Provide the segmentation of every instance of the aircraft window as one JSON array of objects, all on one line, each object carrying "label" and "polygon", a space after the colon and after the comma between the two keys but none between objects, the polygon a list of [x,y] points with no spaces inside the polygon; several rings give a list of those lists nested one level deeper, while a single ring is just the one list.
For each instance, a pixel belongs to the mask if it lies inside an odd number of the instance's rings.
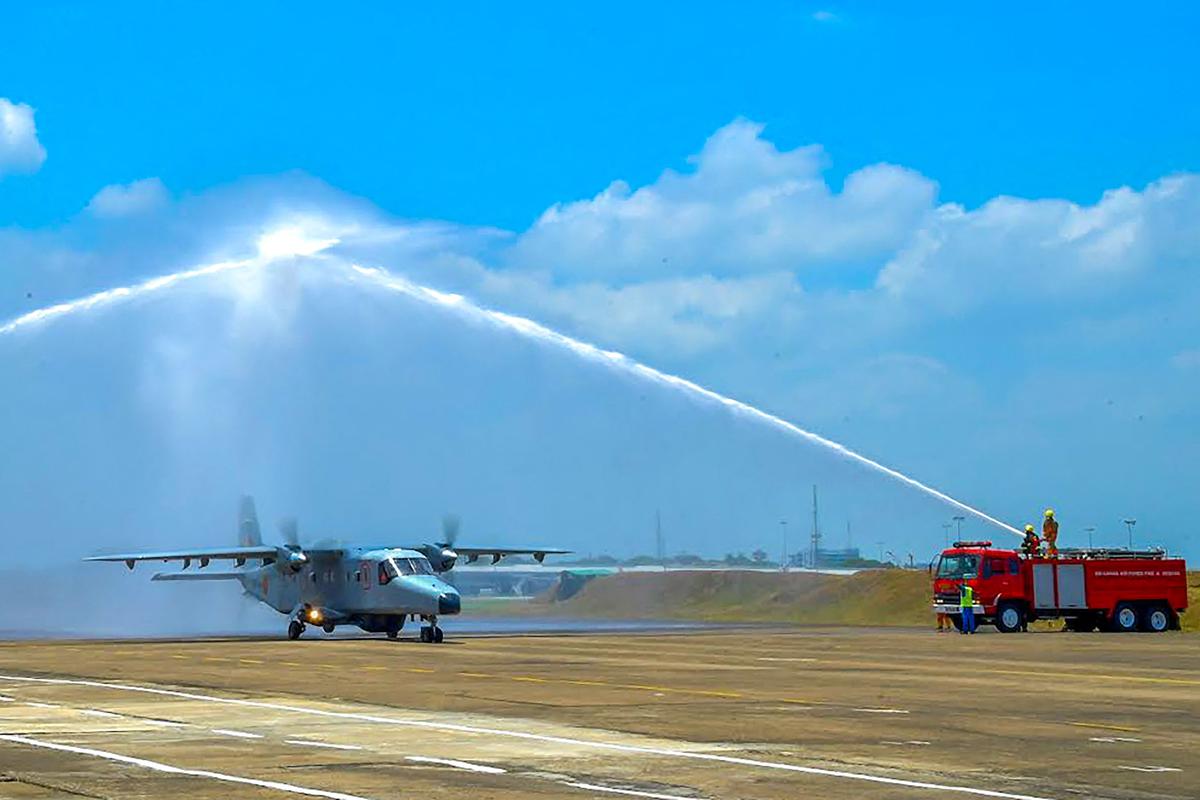
[{"label": "aircraft window", "polygon": [[408,559],[411,563],[413,572],[416,574],[434,574],[430,562],[425,558]]},{"label": "aircraft window", "polygon": [[400,573],[397,569],[396,565],[392,559],[385,559],[380,562],[379,567],[379,585],[385,585],[395,578],[399,577]]}]

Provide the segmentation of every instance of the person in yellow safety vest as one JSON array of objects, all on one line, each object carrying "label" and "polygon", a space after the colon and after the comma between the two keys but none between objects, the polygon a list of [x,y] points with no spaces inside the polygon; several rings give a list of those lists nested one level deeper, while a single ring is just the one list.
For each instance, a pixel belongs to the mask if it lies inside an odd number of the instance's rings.
[{"label": "person in yellow safety vest", "polygon": [[1046,544],[1046,555],[1051,558],[1056,558],[1058,554],[1056,543],[1059,527],[1053,509],[1048,508],[1045,512],[1045,520],[1043,524],[1043,539]]},{"label": "person in yellow safety vest", "polygon": [[964,582],[960,588],[960,607],[961,619],[960,634],[973,634],[976,629],[976,624],[974,612],[974,607],[975,601],[973,588],[968,585]]},{"label": "person in yellow safety vest", "polygon": [[1040,540],[1036,534],[1033,524],[1027,524],[1025,527],[1025,533],[1021,548],[1023,552],[1028,558],[1040,554]]}]

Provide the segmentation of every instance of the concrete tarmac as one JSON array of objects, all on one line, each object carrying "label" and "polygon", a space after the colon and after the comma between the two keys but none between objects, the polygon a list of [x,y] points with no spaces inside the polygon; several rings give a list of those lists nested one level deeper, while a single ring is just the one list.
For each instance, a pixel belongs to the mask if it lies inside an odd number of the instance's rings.
[{"label": "concrete tarmac", "polygon": [[442,646],[372,638],[323,638],[312,630],[299,642],[236,639],[138,642],[21,642],[0,644],[0,798],[205,798],[302,796],[336,798],[925,798],[1200,798],[1200,636],[1043,633],[965,636],[919,631],[808,628],[772,630],[455,638],[452,627]]}]

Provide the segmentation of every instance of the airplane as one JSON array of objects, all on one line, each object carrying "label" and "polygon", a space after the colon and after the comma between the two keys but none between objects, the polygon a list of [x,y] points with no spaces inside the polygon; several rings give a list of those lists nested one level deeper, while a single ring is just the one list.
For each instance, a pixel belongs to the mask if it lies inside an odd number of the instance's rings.
[{"label": "airplane", "polygon": [[[152,581],[239,580],[246,594],[289,617],[288,639],[298,640],[310,623],[330,634],[340,625],[355,625],[365,631],[397,639],[407,619],[421,619],[420,642],[441,643],[445,635],[438,623],[439,616],[457,615],[462,610],[459,592],[439,576],[452,569],[462,556],[470,563],[489,555],[493,564],[510,555],[530,555],[541,564],[547,554],[565,554],[571,551],[552,548],[491,548],[457,547],[458,518],[446,517],[442,542],[395,546],[320,545],[311,547],[300,546],[295,520],[286,520],[280,525],[285,545],[264,545],[253,499],[247,495],[241,499],[238,518],[238,547],[195,548],[187,550],[96,555],[83,559],[90,562],[123,562],[131,571],[138,561],[182,561],[182,571],[154,574]],[[227,571],[204,571],[212,560],[233,560],[236,569]],[[198,571],[186,572],[193,561],[198,562]],[[256,560],[259,565],[244,566]]]}]

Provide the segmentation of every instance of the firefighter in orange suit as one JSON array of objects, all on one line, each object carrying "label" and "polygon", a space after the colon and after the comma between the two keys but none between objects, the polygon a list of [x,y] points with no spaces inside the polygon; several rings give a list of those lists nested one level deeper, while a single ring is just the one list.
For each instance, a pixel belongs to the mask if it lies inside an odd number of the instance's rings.
[{"label": "firefighter in orange suit", "polygon": [[1045,512],[1045,520],[1043,524],[1043,535],[1042,537],[1046,544],[1046,553],[1048,557],[1053,558],[1057,557],[1058,551],[1056,543],[1059,527],[1053,509],[1047,509]]}]

